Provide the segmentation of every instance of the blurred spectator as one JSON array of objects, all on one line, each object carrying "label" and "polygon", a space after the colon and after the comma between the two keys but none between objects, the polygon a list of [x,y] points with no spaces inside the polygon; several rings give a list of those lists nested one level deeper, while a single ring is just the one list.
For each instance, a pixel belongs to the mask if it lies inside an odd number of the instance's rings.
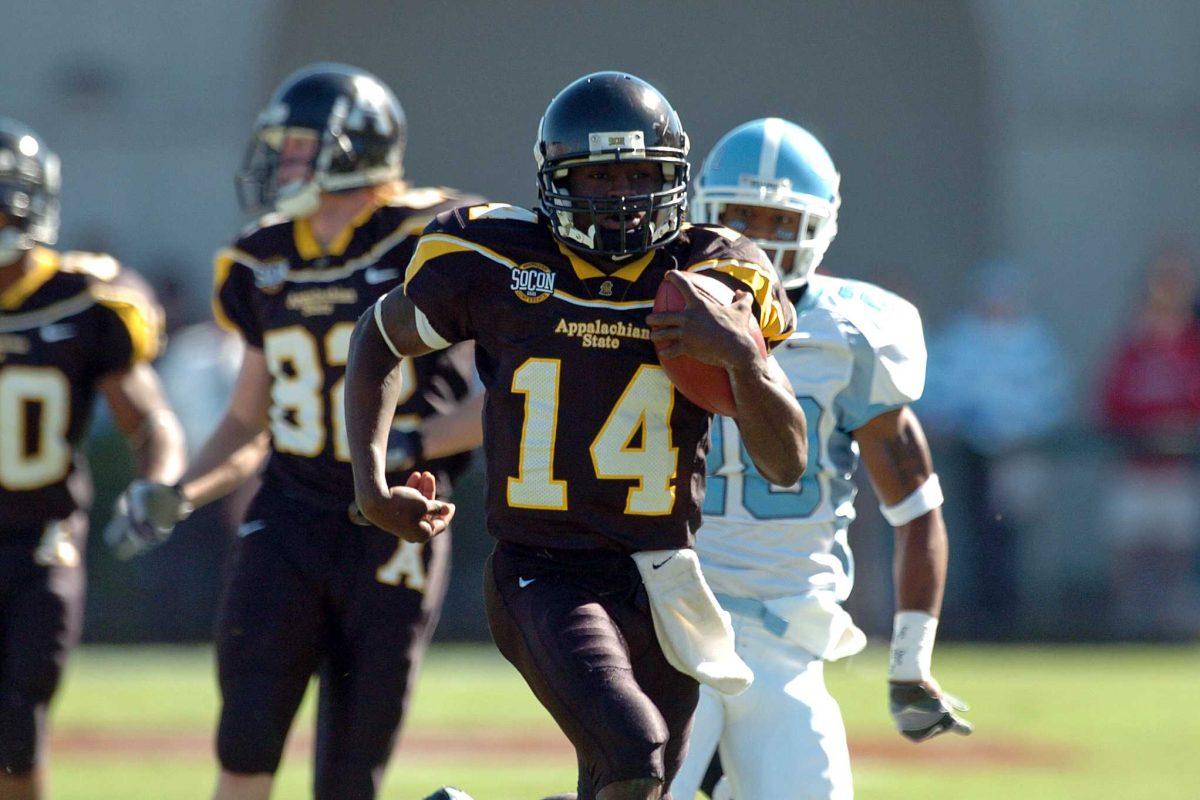
[{"label": "blurred spectator", "polygon": [[1030,282],[1020,269],[1006,260],[983,261],[971,274],[971,296],[967,307],[929,336],[929,361],[926,391],[916,407],[932,438],[948,453],[945,461],[939,453],[939,463],[960,465],[956,475],[946,475],[949,502],[965,510],[966,530],[952,528],[952,533],[964,546],[954,558],[970,572],[963,595],[969,600],[954,616],[966,621],[961,634],[974,637],[1002,639],[1014,636],[1019,594],[1017,578],[1018,534],[1042,500],[1050,465],[1030,446],[1063,425],[1071,404],[1071,366],[1051,328],[1031,312],[1024,294]]},{"label": "blurred spectator", "polygon": [[1144,293],[1131,328],[1118,345],[1104,380],[1101,411],[1103,426],[1120,436],[1127,457],[1108,493],[1104,514],[1110,542],[1114,622],[1119,634],[1136,637],[1185,638],[1200,631],[1200,593],[1194,573],[1200,534],[1200,488],[1194,463],[1200,426],[1200,329],[1193,312],[1198,280],[1189,258],[1180,250],[1168,249],[1149,266]]}]

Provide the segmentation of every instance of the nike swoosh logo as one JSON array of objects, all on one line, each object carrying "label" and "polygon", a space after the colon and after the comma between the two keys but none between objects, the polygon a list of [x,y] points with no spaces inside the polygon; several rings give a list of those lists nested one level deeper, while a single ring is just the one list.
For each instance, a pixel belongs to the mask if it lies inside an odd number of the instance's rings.
[{"label": "nike swoosh logo", "polygon": [[666,559],[661,562],[656,564],[652,564],[652,568],[656,570],[667,564],[669,562],[674,558],[675,554],[672,554]]},{"label": "nike swoosh logo", "polygon": [[245,537],[264,529],[266,525],[265,521],[259,520],[246,522],[239,526],[237,533],[239,537]]},{"label": "nike swoosh logo", "polygon": [[372,268],[368,268],[365,272],[365,278],[367,283],[373,285],[398,278],[400,272],[395,268],[384,269]]},{"label": "nike swoosh logo", "polygon": [[525,588],[534,582],[537,578],[531,579],[526,579],[522,577],[518,577],[518,583],[520,588]]},{"label": "nike swoosh logo", "polygon": [[70,324],[60,323],[43,326],[39,331],[41,337],[43,341],[49,343],[61,341],[71,338],[75,335],[76,331],[74,326]]}]

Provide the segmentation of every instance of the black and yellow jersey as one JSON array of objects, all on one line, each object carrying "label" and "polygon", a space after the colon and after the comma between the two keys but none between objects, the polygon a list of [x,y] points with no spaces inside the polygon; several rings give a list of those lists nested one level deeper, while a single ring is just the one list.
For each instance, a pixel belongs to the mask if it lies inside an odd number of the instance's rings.
[{"label": "black and yellow jersey", "polygon": [[[442,188],[410,188],[367,208],[325,249],[315,240],[308,220],[268,216],[243,232],[233,246],[217,252],[213,313],[218,323],[241,334],[248,346],[262,349],[271,377],[269,424],[272,450],[266,471],[266,487],[323,507],[346,507],[353,497],[353,482],[346,437],[343,401],[345,368],[351,334],[358,317],[380,296],[399,284],[421,230],[433,216],[457,205],[479,201]],[[402,396],[397,408],[398,426],[445,409],[470,391],[473,370],[469,349],[404,360]],[[470,458],[464,454],[424,466],[439,475],[439,488],[447,490]]]},{"label": "black and yellow jersey", "polygon": [[608,275],[556,241],[542,213],[496,204],[460,209],[440,216],[423,234],[406,274],[406,293],[425,317],[426,335],[449,343],[475,339],[477,366],[487,391],[485,418],[489,529],[498,539],[553,548],[615,548],[630,551],[689,546],[703,500],[709,414],[677,393],[659,364],[645,320],[666,270],[702,271],[734,287],[751,290],[758,319],[769,345],[783,341],[794,327],[794,311],[763,252],[750,240],[726,228],[687,225],[676,240],[629,261]]},{"label": "black and yellow jersey", "polygon": [[25,529],[66,517],[90,504],[91,491],[79,446],[87,428],[100,377],[155,358],[163,342],[162,310],[141,278],[108,256],[37,248],[31,253],[32,268],[0,294],[0,529]]}]

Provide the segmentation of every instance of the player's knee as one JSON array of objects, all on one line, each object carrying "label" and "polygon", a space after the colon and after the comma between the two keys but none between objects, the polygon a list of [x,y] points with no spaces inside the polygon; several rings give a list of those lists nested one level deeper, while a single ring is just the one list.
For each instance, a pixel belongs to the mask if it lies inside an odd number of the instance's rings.
[{"label": "player's knee", "polygon": [[18,695],[10,691],[0,701],[0,774],[21,777],[31,775],[38,761],[42,742],[41,726],[38,721],[44,718],[46,705],[29,701],[28,697]]},{"label": "player's knee", "polygon": [[331,763],[319,765],[314,780],[314,800],[374,800],[378,795],[385,765],[370,759],[343,758]]},{"label": "player's knee", "polygon": [[607,785],[597,793],[597,800],[658,800],[662,797],[663,785],[661,781],[653,778],[642,778],[638,779],[620,781]]},{"label": "player's knee", "polygon": [[17,658],[5,677],[3,690],[5,695],[3,701],[6,705],[19,706],[29,705],[34,706],[49,704],[58,687],[62,671],[61,666],[55,658],[47,654],[42,657]]},{"label": "player's knee", "polygon": [[242,775],[272,774],[276,771],[281,760],[288,727],[276,724],[264,710],[249,704],[227,702],[222,710],[217,737],[217,755],[222,768],[229,772]]},{"label": "player's knee", "polygon": [[[628,731],[623,736],[609,741],[606,751],[610,754],[604,763],[596,765],[592,773],[592,786],[597,787],[619,787],[644,781],[661,787],[665,778],[665,757],[668,739],[668,732],[665,725],[648,725]],[[643,795],[613,794],[612,798],[639,797]],[[605,796],[600,791],[597,796],[599,800]]]}]

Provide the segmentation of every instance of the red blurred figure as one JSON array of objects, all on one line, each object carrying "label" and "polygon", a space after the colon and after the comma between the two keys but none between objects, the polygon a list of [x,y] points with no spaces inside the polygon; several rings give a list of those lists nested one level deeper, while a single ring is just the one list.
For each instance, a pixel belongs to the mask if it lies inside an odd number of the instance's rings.
[{"label": "red blurred figure", "polygon": [[1140,637],[1186,638],[1200,630],[1200,592],[1194,573],[1200,530],[1200,487],[1194,463],[1200,441],[1200,325],[1193,311],[1198,280],[1189,257],[1179,249],[1164,250],[1149,266],[1145,293],[1131,330],[1118,346],[1103,385],[1102,423],[1125,440],[1127,459],[1109,496],[1107,519],[1111,542],[1116,622],[1120,633]]}]

